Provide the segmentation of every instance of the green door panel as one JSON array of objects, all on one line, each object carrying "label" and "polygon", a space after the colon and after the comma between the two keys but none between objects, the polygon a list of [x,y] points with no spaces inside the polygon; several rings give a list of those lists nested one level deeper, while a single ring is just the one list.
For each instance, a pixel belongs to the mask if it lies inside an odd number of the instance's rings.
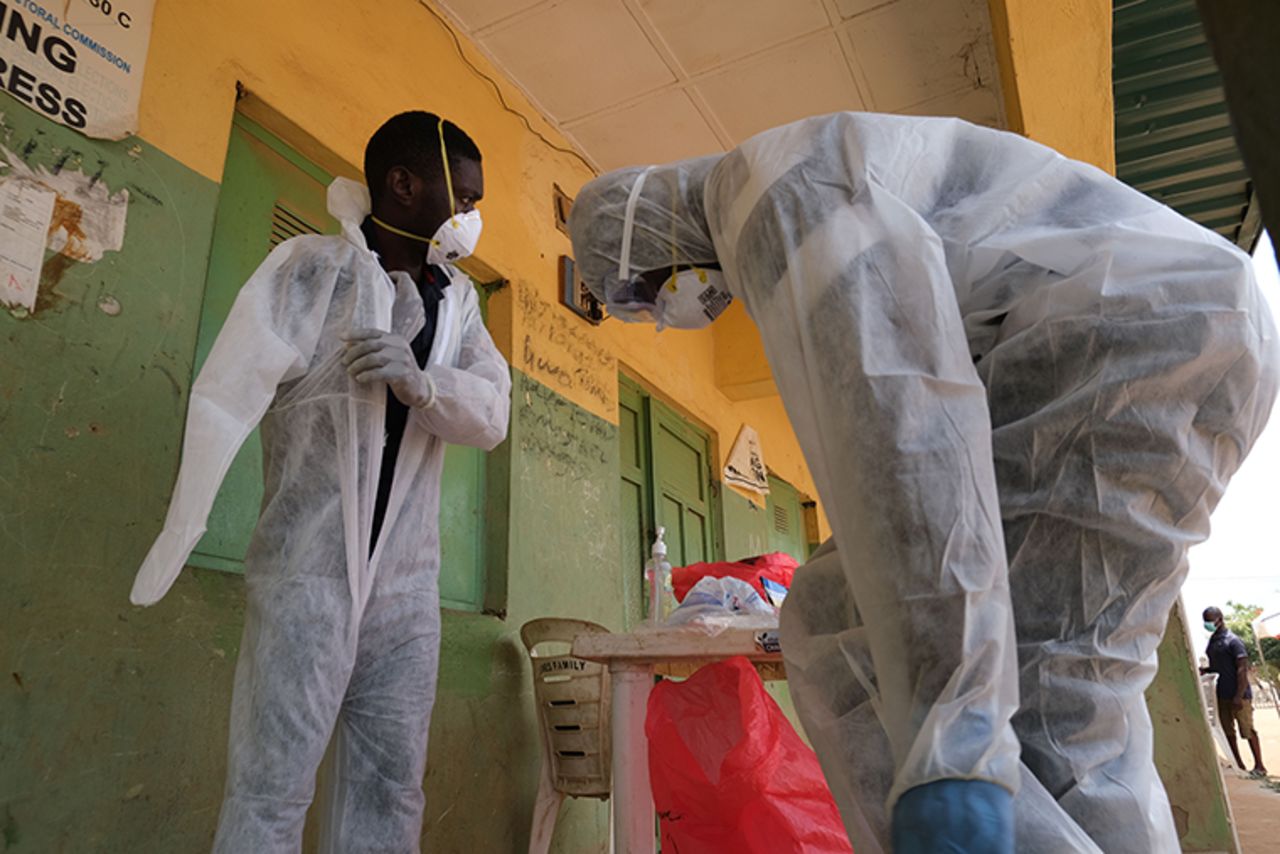
[{"label": "green door panel", "polygon": [[[250,277],[274,245],[293,234],[311,232],[337,233],[338,225],[326,212],[327,178],[252,122],[237,114],[233,126],[220,196],[196,347],[195,372],[203,365],[243,283]],[[256,428],[241,448],[224,479],[207,522],[207,531],[189,559],[190,565],[241,572],[243,559],[260,510],[262,495],[262,449]]]},{"label": "green door panel", "polygon": [[453,608],[477,610],[483,605],[484,589],[484,542],[482,518],[484,499],[483,493],[485,454],[476,448],[450,445],[446,447],[441,494],[440,521],[441,562],[439,584],[442,605]]},{"label": "green door panel", "polygon": [[624,376],[620,378],[619,401],[619,452],[621,477],[622,571],[642,574],[657,527],[664,527],[669,560],[675,567],[718,558],[718,539],[713,531],[716,512],[710,465],[710,445],[708,436]]},{"label": "green door panel", "polygon": [[708,559],[715,553],[710,523],[711,509],[709,498],[710,488],[709,441],[707,436],[659,401],[650,399],[650,430],[653,437],[652,452],[653,483],[658,500],[655,524],[666,528],[669,559],[674,566],[681,566]]},{"label": "green door panel", "polygon": [[621,552],[621,571],[639,580],[639,588],[642,592],[644,613],[648,613],[648,586],[643,583],[643,573],[651,545],[652,511],[652,490],[649,478],[646,401],[639,388],[622,377],[620,382],[619,395],[620,500]]},{"label": "green door panel", "polygon": [[798,491],[784,480],[770,474],[766,509],[768,516],[768,541],[770,551],[787,553],[802,563],[807,559],[809,551],[801,501]]}]

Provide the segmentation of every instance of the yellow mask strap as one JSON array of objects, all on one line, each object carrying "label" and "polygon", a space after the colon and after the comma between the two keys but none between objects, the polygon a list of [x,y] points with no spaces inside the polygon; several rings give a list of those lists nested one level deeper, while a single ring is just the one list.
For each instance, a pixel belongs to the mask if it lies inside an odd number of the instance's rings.
[{"label": "yellow mask strap", "polygon": [[431,238],[424,237],[391,225],[382,220],[376,216],[371,214],[370,219],[379,227],[391,233],[423,243],[434,246],[438,245],[437,241]]},{"label": "yellow mask strap", "polygon": [[[676,238],[676,202],[673,194],[671,207],[669,243],[672,255],[671,274],[665,286],[675,292],[675,282],[678,274],[679,260],[679,255]],[[705,284],[708,279],[706,270],[691,264],[690,267],[698,277],[700,283]]]},{"label": "yellow mask strap", "polygon": [[456,217],[455,199],[451,179],[451,173],[443,126],[444,120],[442,116],[438,121],[438,132],[441,150],[442,164],[450,207],[450,221],[455,228],[459,227]]}]

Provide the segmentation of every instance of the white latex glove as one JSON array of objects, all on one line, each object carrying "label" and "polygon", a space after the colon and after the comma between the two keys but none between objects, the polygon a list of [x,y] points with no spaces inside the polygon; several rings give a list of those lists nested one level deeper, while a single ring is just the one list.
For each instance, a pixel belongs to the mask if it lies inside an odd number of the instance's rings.
[{"label": "white latex glove", "polygon": [[402,403],[413,408],[427,408],[434,402],[435,386],[428,374],[418,367],[409,342],[401,336],[374,329],[356,329],[344,338],[347,349],[342,361],[350,376],[360,383],[385,382]]}]

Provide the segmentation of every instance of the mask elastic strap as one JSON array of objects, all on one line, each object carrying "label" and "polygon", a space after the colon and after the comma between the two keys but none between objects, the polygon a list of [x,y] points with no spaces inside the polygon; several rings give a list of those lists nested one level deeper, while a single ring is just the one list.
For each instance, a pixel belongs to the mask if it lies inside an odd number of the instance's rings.
[{"label": "mask elastic strap", "polygon": [[459,228],[456,216],[455,202],[451,179],[451,173],[444,133],[444,120],[441,116],[438,121],[438,132],[440,143],[443,170],[450,207],[450,221],[454,228]]},{"label": "mask elastic strap", "polygon": [[654,166],[648,166],[637,177],[630,192],[625,208],[619,272],[619,277],[622,282],[630,281],[630,257],[634,223],[634,214],[642,188],[649,173],[653,170]]},{"label": "mask elastic strap", "polygon": [[433,246],[439,246],[438,241],[398,228],[387,223],[371,213],[370,218],[376,225],[385,230],[394,234],[423,243]]}]

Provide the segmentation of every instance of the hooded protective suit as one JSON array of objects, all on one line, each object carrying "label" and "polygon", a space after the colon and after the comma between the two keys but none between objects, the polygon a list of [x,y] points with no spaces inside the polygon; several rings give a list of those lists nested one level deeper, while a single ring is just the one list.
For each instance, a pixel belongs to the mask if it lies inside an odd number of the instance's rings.
[{"label": "hooded protective suit", "polygon": [[359,230],[370,203],[364,186],[339,178],[329,189],[329,210],[342,225],[343,236],[293,238],[275,249],[241,291],[192,389],[181,467],[164,528],[137,575],[131,598],[137,604],[152,605],[166,593],[201,535],[216,492],[240,445],[261,419],[265,488],[262,511],[245,559],[247,609],[232,703],[227,786],[214,850],[224,853],[297,851],[318,765],[335,730],[336,766],[324,832],[326,851],[418,851],[428,726],[435,690],[440,635],[438,506],[445,443],[492,449],[505,438],[509,411],[510,371],[482,323],[477,296],[468,278],[451,268],[425,373],[432,396],[409,413],[379,543],[369,542],[384,437],[386,386],[353,381],[342,364],[343,336],[356,328],[375,328],[412,338],[424,325],[423,301],[407,273],[386,273]]},{"label": "hooded protective suit", "polygon": [[1016,793],[1017,851],[1165,852],[1179,850],[1169,806],[1152,761],[1152,731],[1143,695],[1156,670],[1155,651],[1186,571],[1186,549],[1207,536],[1209,513],[1266,421],[1276,392],[1275,331],[1246,254],[1100,171],[1020,137],[952,120],[845,113],[809,119],[757,135],[729,154],[654,167],[633,200],[638,168],[603,175],[580,191],[569,222],[583,279],[607,302],[629,299],[637,284],[618,273],[625,242],[633,272],[716,262],[759,329],[776,383],[830,519],[834,537],[797,577],[781,618],[790,688],[860,854],[887,849],[891,810],[905,791],[939,780],[986,780]]}]

